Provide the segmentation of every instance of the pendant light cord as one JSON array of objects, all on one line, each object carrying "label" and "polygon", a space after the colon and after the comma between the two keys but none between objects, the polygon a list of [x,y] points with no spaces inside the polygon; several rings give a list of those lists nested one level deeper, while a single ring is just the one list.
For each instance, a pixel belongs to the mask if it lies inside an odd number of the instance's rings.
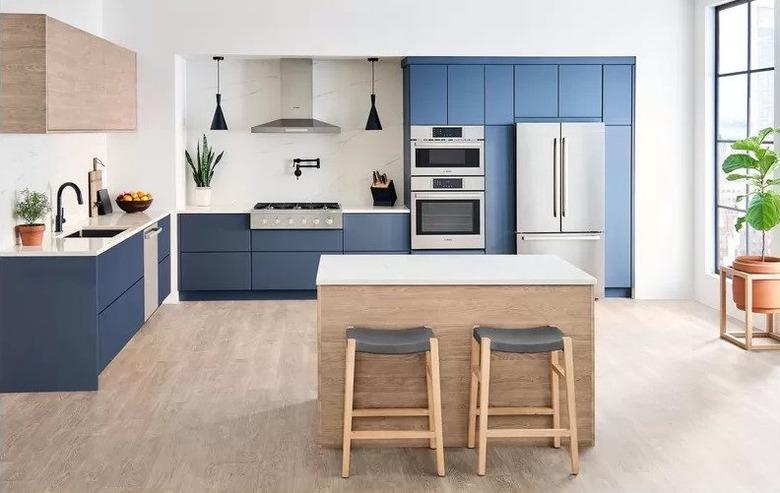
[{"label": "pendant light cord", "polygon": [[371,64],[372,72],[372,94],[375,94],[375,88],[374,86],[375,82],[374,67],[374,63],[376,63],[372,60]]},{"label": "pendant light cord", "polygon": [[218,58],[217,63],[217,93],[220,93],[220,61]]}]

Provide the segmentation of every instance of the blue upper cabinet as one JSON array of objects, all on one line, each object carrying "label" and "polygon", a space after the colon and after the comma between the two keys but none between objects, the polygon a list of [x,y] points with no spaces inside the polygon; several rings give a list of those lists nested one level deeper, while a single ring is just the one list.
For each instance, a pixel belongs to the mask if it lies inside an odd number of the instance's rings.
[{"label": "blue upper cabinet", "polygon": [[442,125],[447,124],[447,65],[412,65],[408,67],[409,73],[410,97],[410,112],[409,119],[411,125]]},{"label": "blue upper cabinet", "polygon": [[514,72],[514,116],[521,118],[553,118],[558,117],[558,65],[514,65]]},{"label": "blue upper cabinet", "polygon": [[514,119],[513,101],[514,97],[514,74],[512,65],[486,65],[484,75],[485,125],[495,125],[514,124]]},{"label": "blue upper cabinet", "polygon": [[601,118],[602,114],[602,65],[560,65],[559,70],[560,81],[559,114],[560,118],[581,117]]},{"label": "blue upper cabinet", "polygon": [[606,170],[605,195],[605,287],[610,288],[628,288],[632,286],[631,263],[631,223],[632,219],[631,194],[632,126],[607,126],[605,138],[605,166]]},{"label": "blue upper cabinet", "polygon": [[485,102],[484,65],[449,65],[447,69],[447,124],[452,125],[483,125],[485,116]]},{"label": "blue upper cabinet", "polygon": [[633,95],[632,92],[633,80],[632,65],[604,65],[604,122],[608,125],[632,125],[632,120]]}]

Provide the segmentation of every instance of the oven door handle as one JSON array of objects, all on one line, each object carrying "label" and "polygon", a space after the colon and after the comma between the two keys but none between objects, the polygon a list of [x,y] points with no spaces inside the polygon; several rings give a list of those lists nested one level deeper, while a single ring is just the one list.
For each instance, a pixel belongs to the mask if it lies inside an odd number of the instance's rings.
[{"label": "oven door handle", "polygon": [[433,148],[458,148],[481,149],[485,146],[483,141],[470,141],[466,142],[462,141],[456,142],[444,142],[422,141],[412,141],[412,146],[418,149]]},{"label": "oven door handle", "polygon": [[484,196],[484,192],[475,192],[471,193],[467,192],[450,192],[443,191],[439,192],[426,192],[428,193],[413,192],[414,199],[435,200],[467,199],[474,199],[481,200]]}]

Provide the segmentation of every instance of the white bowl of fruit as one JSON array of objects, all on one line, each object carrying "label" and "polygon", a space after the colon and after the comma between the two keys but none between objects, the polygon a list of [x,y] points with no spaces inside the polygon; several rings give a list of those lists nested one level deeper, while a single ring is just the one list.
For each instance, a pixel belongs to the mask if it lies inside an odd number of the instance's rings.
[{"label": "white bowl of fruit", "polygon": [[153,200],[152,194],[144,191],[136,191],[132,192],[127,192],[119,195],[116,200],[117,205],[125,212],[130,213],[141,212],[149,208]]}]

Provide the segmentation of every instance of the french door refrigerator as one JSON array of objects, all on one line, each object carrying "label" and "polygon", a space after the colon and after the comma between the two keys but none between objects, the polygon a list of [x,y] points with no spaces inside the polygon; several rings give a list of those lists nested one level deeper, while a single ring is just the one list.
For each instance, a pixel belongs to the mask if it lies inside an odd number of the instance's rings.
[{"label": "french door refrigerator", "polygon": [[516,123],[517,254],[552,254],[560,256],[598,279],[595,294],[599,299],[604,294],[604,181],[605,177],[604,136],[604,123]]}]

